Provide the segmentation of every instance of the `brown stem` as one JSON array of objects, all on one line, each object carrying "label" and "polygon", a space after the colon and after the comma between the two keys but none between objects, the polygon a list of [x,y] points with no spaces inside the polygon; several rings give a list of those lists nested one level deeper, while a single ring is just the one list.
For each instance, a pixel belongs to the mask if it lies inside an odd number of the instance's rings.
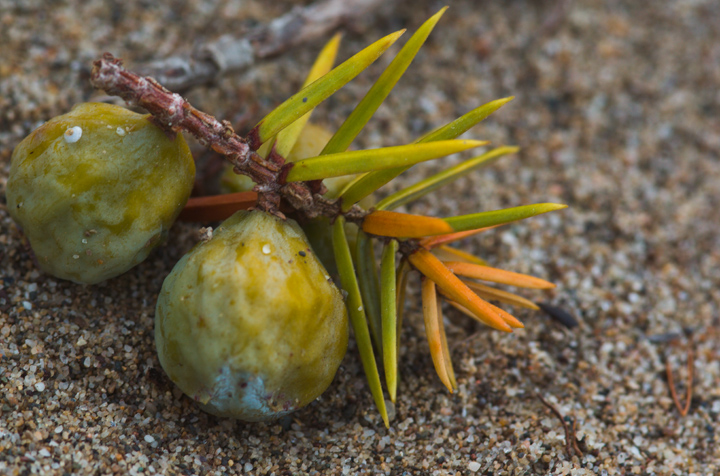
[{"label": "brown stem", "polygon": [[577,443],[575,428],[575,424],[574,420],[572,428],[568,426],[563,416],[558,409],[544,398],[538,393],[535,393],[536,398],[540,400],[542,404],[546,406],[557,418],[561,423],[564,429],[566,445],[566,451],[570,459],[573,455],[573,451],[575,451],[578,457],[582,457],[582,453]]},{"label": "brown stem", "polygon": [[[114,58],[110,53],[105,53],[102,59],[95,61],[90,82],[97,88],[105,90],[109,94],[119,96],[129,104],[141,106],[153,115],[157,124],[175,132],[184,130],[195,136],[200,143],[223,155],[234,165],[250,171],[254,169],[248,163],[252,160],[258,160],[244,139],[235,134],[230,124],[226,121],[220,122],[212,116],[199,111],[193,107],[179,95],[171,92],[151,78],[140,76],[123,68],[121,60]],[[273,175],[268,165],[253,175],[249,174],[258,184],[270,181]],[[259,161],[265,161],[260,156]]]},{"label": "brown stem", "polygon": [[692,346],[689,344],[687,355],[687,374],[688,372],[686,392],[685,405],[681,404],[677,393],[669,358],[666,361],[666,373],[671,395],[675,405],[682,417],[684,417],[688,414],[692,400],[692,395],[694,363],[694,355]]},{"label": "brown stem", "polygon": [[153,115],[155,123],[173,132],[185,131],[193,135],[203,145],[224,156],[233,166],[236,173],[247,175],[257,184],[254,190],[258,193],[257,208],[284,218],[284,214],[280,210],[280,198],[285,198],[295,210],[309,218],[324,216],[334,219],[342,213],[351,221],[360,222],[367,212],[356,206],[344,214],[340,209],[340,200],[328,200],[322,196],[323,186],[318,181],[285,183],[286,168],[284,158],[275,152],[267,160],[252,149],[246,140],[235,133],[229,122],[218,120],[211,115],[198,110],[191,105],[181,96],[166,89],[152,78],[144,77],[123,68],[121,61],[106,52],[102,59],[95,61],[90,81],[95,87],[122,98],[129,104],[141,106]]}]

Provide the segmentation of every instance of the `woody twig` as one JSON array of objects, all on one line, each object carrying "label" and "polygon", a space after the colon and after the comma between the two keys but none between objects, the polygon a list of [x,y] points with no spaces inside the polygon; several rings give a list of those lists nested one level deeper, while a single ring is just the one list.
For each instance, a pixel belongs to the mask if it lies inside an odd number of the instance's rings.
[{"label": "woody twig", "polygon": [[199,46],[190,57],[176,56],[139,65],[138,70],[143,75],[153,77],[170,89],[176,91],[186,91],[193,87],[209,83],[223,75],[248,69],[258,62],[278,55],[292,48],[325,36],[331,31],[349,21],[374,10],[387,3],[387,0],[325,0],[303,7],[297,7],[286,14],[251,30],[244,36],[224,35],[215,41]]},{"label": "woody twig", "polygon": [[321,195],[325,190],[321,182],[315,181],[286,183],[284,177],[292,163],[286,165],[284,158],[274,152],[266,159],[251,148],[246,139],[236,134],[229,122],[220,120],[195,108],[181,96],[168,90],[153,78],[141,76],[122,67],[122,62],[107,52],[101,59],[95,61],[90,82],[97,88],[105,90],[109,94],[119,96],[129,104],[139,106],[151,113],[156,124],[168,131],[175,132],[184,131],[191,134],[203,145],[222,155],[233,165],[236,172],[248,176],[257,184],[255,190],[258,195],[256,207],[280,217],[285,217],[280,210],[280,198],[287,200],[293,208],[309,218],[323,216],[334,218],[342,213],[350,221],[360,221],[368,213],[356,206],[345,212],[341,211],[339,200],[328,200]]}]

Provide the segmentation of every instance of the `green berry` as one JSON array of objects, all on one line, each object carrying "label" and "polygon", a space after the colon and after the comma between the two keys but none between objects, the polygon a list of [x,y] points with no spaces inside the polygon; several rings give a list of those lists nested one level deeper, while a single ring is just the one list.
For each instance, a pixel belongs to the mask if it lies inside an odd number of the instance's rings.
[{"label": "green berry", "polygon": [[157,304],[155,330],[156,344],[160,362],[172,381],[211,414],[251,421],[262,421],[280,417],[311,402],[329,386],[346,351],[348,338],[347,314],[342,296],[313,252],[301,228],[292,220],[285,221],[261,211],[240,211],[224,222],[208,241],[200,243],[181,259],[164,282]]},{"label": "green berry", "polygon": [[141,115],[118,106],[96,103],[85,103],[76,106],[69,113],[52,119],[34,131],[17,146],[13,153],[6,194],[10,214],[21,226],[42,268],[52,275],[75,282],[92,284],[117,276],[144,260],[153,248],[162,241],[187,200],[193,185],[195,168],[192,156],[183,137],[179,134],[172,138],[148,120],[149,116]]}]

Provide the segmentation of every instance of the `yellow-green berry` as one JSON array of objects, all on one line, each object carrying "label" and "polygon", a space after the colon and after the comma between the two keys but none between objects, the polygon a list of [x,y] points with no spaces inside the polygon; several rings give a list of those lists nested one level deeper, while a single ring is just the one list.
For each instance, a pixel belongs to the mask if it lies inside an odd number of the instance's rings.
[{"label": "yellow-green berry", "polygon": [[165,281],[157,303],[155,330],[156,344],[160,362],[172,381],[211,414],[251,421],[262,421],[280,417],[311,402],[329,386],[346,351],[348,338],[347,314],[342,296],[313,252],[301,228],[292,220],[283,220],[261,211],[240,211],[224,222],[214,233],[210,240],[199,244],[180,260]]},{"label": "yellow-green berry", "polygon": [[161,242],[187,200],[193,186],[195,167],[189,148],[180,134],[172,138],[144,116],[118,106],[96,103],[86,103],[75,106],[69,113],[52,119],[35,130],[16,147],[12,157],[6,195],[10,215],[20,224],[42,269],[55,276],[80,283],[93,284],[121,274],[145,259],[155,245]]}]

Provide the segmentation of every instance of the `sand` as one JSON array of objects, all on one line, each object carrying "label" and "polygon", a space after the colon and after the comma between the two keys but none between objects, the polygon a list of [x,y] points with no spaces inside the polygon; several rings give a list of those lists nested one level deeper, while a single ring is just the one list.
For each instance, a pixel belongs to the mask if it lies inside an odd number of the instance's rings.
[{"label": "sand", "polygon": [[[107,50],[125,59],[127,66],[192,50],[193,46],[280,16],[293,2],[112,2],[68,0],[60,6],[0,0],[0,390],[0,474],[393,474],[397,475],[494,474],[715,474],[720,471],[718,416],[720,412],[720,237],[720,5],[710,0],[641,3],[630,1],[521,2],[455,1],[404,78],[357,142],[358,148],[403,144],[491,99],[513,95],[515,100],[464,136],[519,146],[523,149],[405,208],[408,212],[445,216],[538,202],[565,202],[570,208],[498,229],[462,242],[462,250],[477,253],[495,266],[539,276],[557,283],[555,291],[524,294],[570,311],[581,325],[570,330],[538,311],[514,310],[526,327],[509,335],[491,331],[448,309],[446,326],[460,390],[449,395],[435,375],[425,339],[416,275],[412,281],[402,338],[399,395],[390,429],[384,428],[372,403],[353,343],[331,387],[313,404],[275,423],[250,424],[210,417],[174,387],[159,365],[153,343],[154,304],[164,278],[178,259],[198,240],[198,224],[176,224],[168,243],[132,271],[97,286],[82,286],[41,273],[3,203],[12,149],[34,127],[78,102],[104,97],[87,83],[90,62]],[[193,104],[245,130],[298,88],[322,40],[185,94]],[[377,38],[400,28],[415,29],[443,4],[424,0],[392,2],[346,29],[340,55],[344,59]],[[316,111],[316,122],[337,127],[399,47],[395,47],[375,65]],[[670,362],[681,401],[686,387],[688,349],[693,349],[693,397],[687,416],[681,416],[670,395],[664,366]],[[416,167],[382,193],[415,182],[458,158]],[[579,453],[568,452],[561,422],[536,395],[540,394],[576,429]]]}]

